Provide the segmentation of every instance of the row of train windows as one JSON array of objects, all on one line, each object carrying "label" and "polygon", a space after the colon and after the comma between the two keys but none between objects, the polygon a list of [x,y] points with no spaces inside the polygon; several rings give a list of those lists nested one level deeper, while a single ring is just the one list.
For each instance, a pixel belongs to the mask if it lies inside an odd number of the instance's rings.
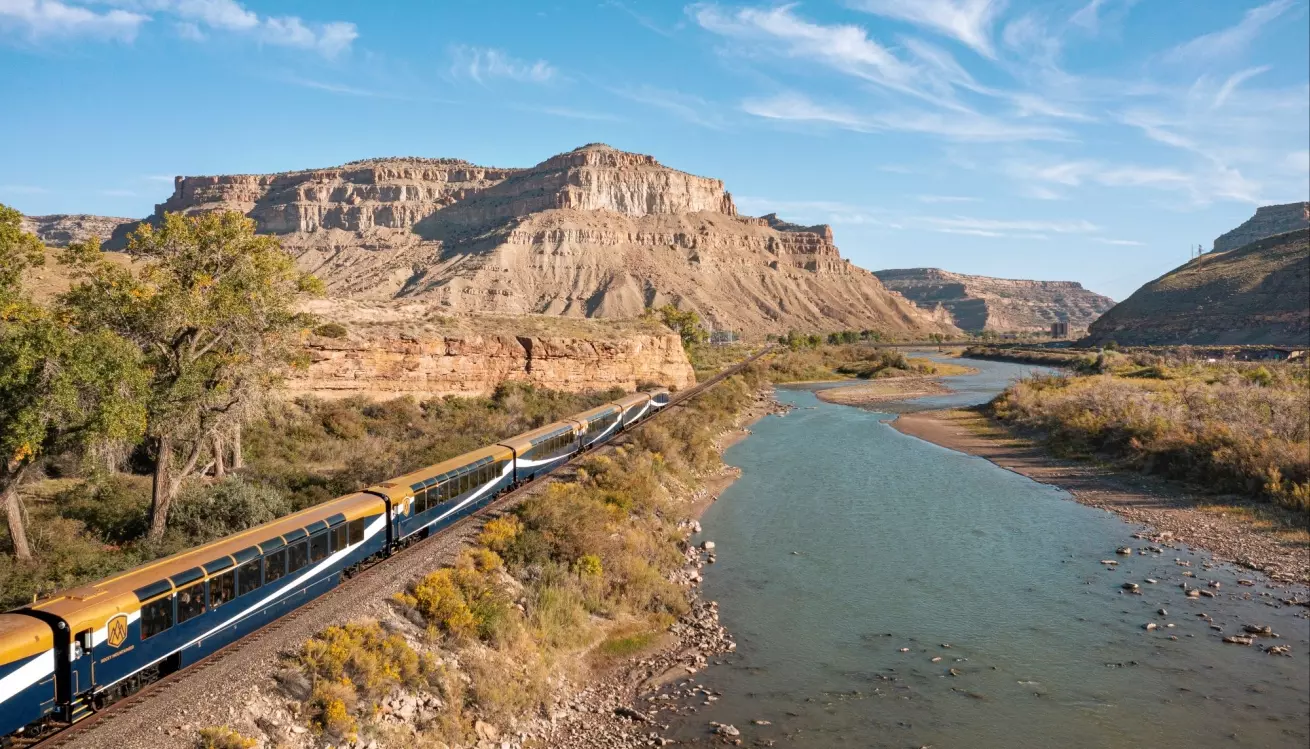
[{"label": "row of train windows", "polygon": [[604,431],[617,419],[618,414],[605,414],[589,422],[585,429],[585,436],[589,437]]},{"label": "row of train windows", "polygon": [[550,456],[558,454],[564,451],[575,442],[575,436],[572,430],[568,430],[558,435],[551,437],[533,445],[531,452],[534,456]]},{"label": "row of train windows", "polygon": [[486,484],[494,479],[499,478],[504,470],[507,461],[496,461],[472,469],[460,475],[451,477],[433,486],[415,491],[414,499],[414,512],[419,513],[436,507],[445,502]]},{"label": "row of train windows", "polygon": [[312,535],[308,539],[276,550],[232,569],[179,589],[172,594],[143,605],[141,609],[141,639],[147,639],[172,627],[175,622],[180,624],[245,595],[327,557],[330,552],[343,549],[364,539],[365,521],[361,518]]}]

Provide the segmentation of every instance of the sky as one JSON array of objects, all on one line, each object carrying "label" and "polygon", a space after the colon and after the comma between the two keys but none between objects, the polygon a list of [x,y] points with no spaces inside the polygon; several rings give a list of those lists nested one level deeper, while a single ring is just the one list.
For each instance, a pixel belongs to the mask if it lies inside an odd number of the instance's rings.
[{"label": "sky", "polygon": [[1310,0],[844,0],[779,3],[652,0],[357,2],[345,0],[0,0],[0,201],[29,214],[80,213],[143,217],[171,193],[174,175],[277,172],[380,156],[458,157],[483,165],[524,167],[592,141],[651,155],[670,167],[723,180],[742,213],[832,225],[842,254],[868,269],[929,266],[992,276],[1074,281],[1118,299],[1188,259],[1190,250],[1245,221],[1258,205],[1307,200],[1310,186]]}]

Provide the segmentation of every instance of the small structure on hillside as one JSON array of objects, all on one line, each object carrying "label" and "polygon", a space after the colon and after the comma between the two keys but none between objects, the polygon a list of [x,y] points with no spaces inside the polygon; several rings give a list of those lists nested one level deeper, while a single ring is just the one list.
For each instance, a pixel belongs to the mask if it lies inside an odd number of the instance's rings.
[{"label": "small structure on hillside", "polygon": [[1067,338],[1069,334],[1068,321],[1058,321],[1051,323],[1050,329],[1050,337],[1060,339]]}]

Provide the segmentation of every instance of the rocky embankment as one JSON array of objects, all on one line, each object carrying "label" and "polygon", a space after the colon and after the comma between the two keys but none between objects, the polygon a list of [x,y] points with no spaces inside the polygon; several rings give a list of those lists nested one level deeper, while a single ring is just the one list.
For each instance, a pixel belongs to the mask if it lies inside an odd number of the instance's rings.
[{"label": "rocky embankment", "polygon": [[762,334],[798,329],[869,329],[906,334],[953,333],[950,323],[888,292],[874,275],[842,259],[828,226],[798,226],[772,216],[741,217],[722,182],[662,166],[655,158],[592,143],[524,169],[484,167],[453,159],[383,158],[281,174],[177,177],[172,197],[157,205],[152,222],[167,212],[241,211],[255,220],[259,231],[276,235],[303,267],[325,280],[333,296],[374,299],[399,297],[424,299],[448,313],[545,314],[573,317],[631,318],[668,302],[696,310],[715,327]]},{"label": "rocky embankment", "polygon": [[876,275],[888,289],[898,292],[920,307],[929,310],[944,309],[958,328],[972,332],[995,331],[1047,332],[1053,322],[1067,322],[1071,331],[1084,331],[1098,317],[1115,305],[1113,300],[1085,289],[1078,282],[1021,280],[959,274],[933,268],[913,268],[876,271]]},{"label": "rocky embankment", "polygon": [[21,229],[36,235],[47,246],[61,248],[75,242],[83,242],[92,237],[97,237],[103,242],[107,242],[117,235],[125,236],[126,230],[138,223],[138,219],[82,214],[51,214],[53,215],[24,216],[21,222]]}]

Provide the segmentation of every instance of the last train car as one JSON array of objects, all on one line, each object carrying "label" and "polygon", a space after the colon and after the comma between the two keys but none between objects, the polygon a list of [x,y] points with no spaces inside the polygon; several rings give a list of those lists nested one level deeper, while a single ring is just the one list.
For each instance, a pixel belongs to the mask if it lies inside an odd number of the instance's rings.
[{"label": "last train car", "polygon": [[[387,502],[377,495],[358,492],[92,584],[72,589],[3,616],[8,623],[0,633],[0,664],[15,655],[38,656],[27,664],[22,679],[6,674],[0,710],[8,724],[11,713],[29,715],[34,700],[48,700],[43,691],[26,694],[9,686],[32,682],[41,688],[53,676],[56,709],[50,717],[69,722],[159,677],[185,667],[338,585],[343,573],[388,547]],[[46,639],[30,627],[12,634],[19,619],[42,622],[51,633],[53,658],[41,655]]]},{"label": "last train car", "polygon": [[670,391],[666,388],[657,388],[647,392],[651,399],[651,406],[653,410],[657,410],[669,405],[671,398]]},{"label": "last train car", "polygon": [[520,483],[532,480],[536,476],[553,470],[579,451],[578,434],[581,425],[571,419],[553,423],[505,440],[498,444],[512,450],[515,456],[515,482]]},{"label": "last train car", "polygon": [[50,625],[40,619],[20,613],[2,613],[0,617],[0,743],[10,735],[24,736],[23,732],[28,726],[39,727],[42,720],[56,709],[54,633]]},{"label": "last train car", "polygon": [[626,429],[647,415],[650,411],[651,398],[648,393],[639,392],[623,397],[613,403],[621,410],[621,428]]},{"label": "last train car", "polygon": [[491,501],[514,483],[514,450],[502,445],[492,445],[371,487],[366,491],[389,498],[393,513],[393,535],[398,543],[427,536]]}]

